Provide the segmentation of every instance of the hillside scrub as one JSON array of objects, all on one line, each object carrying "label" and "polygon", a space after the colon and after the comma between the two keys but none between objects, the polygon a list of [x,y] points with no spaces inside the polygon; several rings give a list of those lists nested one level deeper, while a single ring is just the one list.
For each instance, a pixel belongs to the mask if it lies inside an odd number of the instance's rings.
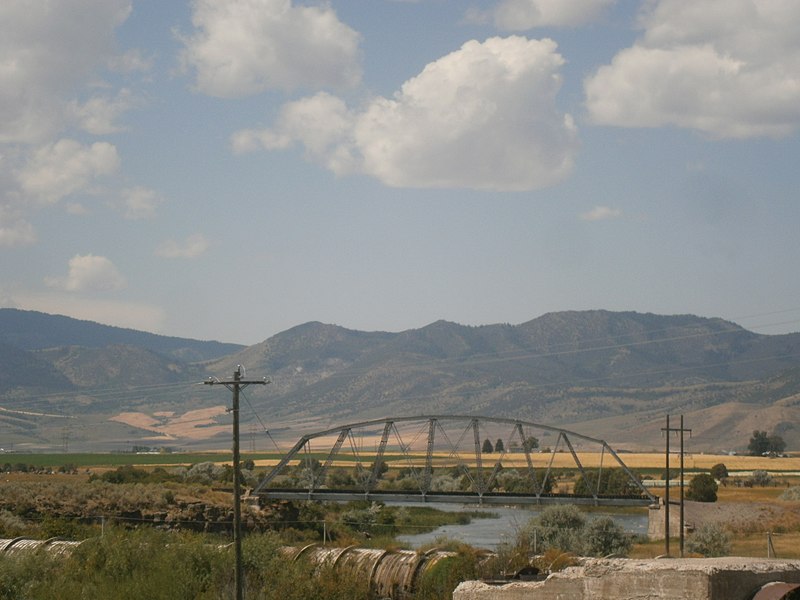
[{"label": "hillside scrub", "polygon": [[[66,481],[48,479],[38,481],[17,481],[12,484],[0,485],[0,536],[29,535],[37,537],[47,532],[46,523],[58,520],[87,525],[105,520],[136,526],[146,523],[172,529],[228,532],[232,518],[232,510],[229,493],[218,492],[207,486],[170,483],[161,484],[149,483],[114,484],[98,480],[88,482],[84,480]],[[265,529],[271,520],[288,520],[292,515],[282,514],[290,508],[286,503],[277,503],[265,510],[255,511],[244,507],[244,528],[252,530]]]},{"label": "hillside scrub", "polygon": [[784,491],[779,497],[780,500],[787,501],[800,501],[800,486],[794,486]]}]

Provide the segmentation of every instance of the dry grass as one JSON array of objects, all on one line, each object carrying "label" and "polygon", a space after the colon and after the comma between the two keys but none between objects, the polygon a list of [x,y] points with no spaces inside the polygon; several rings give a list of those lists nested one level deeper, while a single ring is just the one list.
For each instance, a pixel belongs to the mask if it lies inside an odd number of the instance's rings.
[{"label": "dry grass", "polygon": [[[767,537],[766,533],[757,533],[759,534],[741,535],[735,536],[732,542],[732,555],[740,556],[759,557],[767,557]],[[793,532],[784,534],[772,534],[772,543],[775,553],[773,556],[780,558],[789,558],[796,559],[800,558],[800,532]]]},{"label": "dry grass", "polygon": [[[713,466],[719,463],[724,463],[730,472],[741,471],[766,470],[772,472],[791,472],[800,473],[800,457],[774,458],[702,454],[686,455],[684,462],[685,469],[707,471]],[[624,453],[619,456],[626,466],[635,470],[663,470],[665,466],[665,456],[661,453]],[[532,453],[531,458],[535,468],[545,468],[552,463],[552,467],[558,469],[574,469],[576,465],[570,452],[558,452],[554,454],[548,453]],[[578,457],[583,467],[596,468],[602,464],[605,469],[619,466],[614,457],[607,453],[593,452],[577,452]],[[527,468],[525,455],[520,453],[508,453],[502,457],[502,465],[508,468]],[[452,466],[459,460],[447,453],[433,453],[433,468]],[[410,462],[418,467],[425,466],[425,454],[415,454],[410,456]],[[491,465],[496,460],[500,460],[500,454],[483,454],[482,459],[484,466]],[[459,457],[462,463],[475,467],[474,456],[464,454]],[[277,464],[278,459],[257,460],[257,465],[262,467]],[[353,461],[335,460],[334,466],[353,466]],[[409,460],[393,461],[392,466],[403,467],[408,466]],[[678,456],[671,457],[670,468],[678,468]],[[361,458],[363,462],[369,462],[372,457],[366,451]]]},{"label": "dry grass", "polygon": [[123,412],[109,419],[134,427],[160,434],[165,441],[181,438],[192,439],[204,439],[222,432],[227,432],[231,428],[227,425],[216,425],[216,418],[224,414],[227,410],[223,405],[208,408],[193,410],[177,416],[174,412],[160,412],[149,415],[139,412]]},{"label": "dry grass", "polygon": [[[765,532],[742,535],[738,534],[733,536],[730,555],[759,558],[767,558],[767,536]],[[776,557],[790,559],[800,559],[800,531],[783,534],[772,534],[772,542]],[[632,558],[654,558],[665,554],[665,544],[663,540],[636,544],[629,555]],[[670,539],[670,556],[679,556],[679,538]]]}]

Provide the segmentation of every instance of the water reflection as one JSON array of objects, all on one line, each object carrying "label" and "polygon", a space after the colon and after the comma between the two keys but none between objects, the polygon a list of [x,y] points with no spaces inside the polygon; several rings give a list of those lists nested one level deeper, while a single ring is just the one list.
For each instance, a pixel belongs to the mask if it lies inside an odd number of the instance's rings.
[{"label": "water reflection", "polygon": [[[475,547],[494,550],[501,541],[513,539],[516,531],[541,512],[542,507],[496,507],[486,508],[443,503],[435,505],[436,509],[450,512],[457,511],[478,511],[497,514],[497,518],[475,518],[467,525],[446,525],[427,533],[398,536],[398,539],[416,548],[434,542],[437,538],[444,537],[461,541]],[[644,509],[641,513],[616,514],[611,512],[595,511],[585,513],[589,519],[608,515],[628,532],[643,535],[647,534],[648,522],[647,513]],[[420,506],[416,504],[408,506]]]}]

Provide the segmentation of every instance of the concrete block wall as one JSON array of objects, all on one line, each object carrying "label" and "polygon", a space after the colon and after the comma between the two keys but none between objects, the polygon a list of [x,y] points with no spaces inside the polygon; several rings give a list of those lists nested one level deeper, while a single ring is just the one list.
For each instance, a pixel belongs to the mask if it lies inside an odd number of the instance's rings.
[{"label": "concrete block wall", "polygon": [[715,600],[750,600],[764,584],[775,581],[800,584],[800,561],[757,559],[729,557],[708,559],[665,559],[647,560],[625,559],[583,559],[582,564],[554,574],[541,582],[515,582],[503,585],[492,585],[480,582],[464,582],[454,591],[453,600]]}]

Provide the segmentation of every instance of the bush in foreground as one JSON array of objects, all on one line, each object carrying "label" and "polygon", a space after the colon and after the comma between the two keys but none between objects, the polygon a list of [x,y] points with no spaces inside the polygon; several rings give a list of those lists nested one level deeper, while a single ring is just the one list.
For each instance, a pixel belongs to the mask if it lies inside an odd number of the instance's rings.
[{"label": "bush in foreground", "polygon": [[600,517],[588,521],[583,513],[573,505],[559,505],[545,508],[541,514],[530,521],[517,535],[513,545],[516,550],[508,549],[508,554],[537,554],[553,549],[577,555],[590,556],[625,555],[629,552],[632,545],[631,537],[611,517]]},{"label": "bush in foreground", "polygon": [[[77,598],[84,600],[106,599],[125,600],[214,600],[233,597],[233,552],[231,546],[208,536],[161,532],[145,529],[132,532],[113,529],[101,538],[85,542],[66,558],[40,553],[0,556],[0,600],[59,600]],[[316,567],[305,561],[291,561],[280,553],[280,540],[275,535],[253,535],[244,540],[245,597],[255,600],[303,600],[310,598],[321,600],[366,600],[369,596],[368,583],[325,567]]]},{"label": "bush in foreground", "polygon": [[712,557],[725,556],[730,553],[731,545],[731,538],[729,533],[722,527],[716,524],[706,524],[697,529],[688,539],[686,543],[687,552],[701,554],[706,557]]}]

